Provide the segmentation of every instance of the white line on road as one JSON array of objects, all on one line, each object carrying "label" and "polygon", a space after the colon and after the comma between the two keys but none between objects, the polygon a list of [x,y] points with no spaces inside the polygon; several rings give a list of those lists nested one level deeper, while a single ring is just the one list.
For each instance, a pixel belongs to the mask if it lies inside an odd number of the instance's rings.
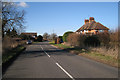
[{"label": "white line on road", "polygon": [[49,55],[48,55],[49,54],[44,51],[47,55],[49,57],[51,56]]},{"label": "white line on road", "polygon": [[43,50],[42,46],[40,44],[40,46],[42,49]]},{"label": "white line on road", "polygon": [[75,80],[64,68],[57,63],[55,64],[62,70],[73,80]]},{"label": "white line on road", "polygon": [[50,57],[50,55],[48,55],[48,53],[44,51],[43,47],[40,45],[41,49],[45,52],[48,57]]},{"label": "white line on road", "polygon": [[[57,63],[55,64],[64,72],[73,80],[75,80],[63,67]],[[44,51],[43,47],[40,45],[41,49],[45,52],[48,57],[50,57],[50,55],[48,55],[48,53]]]}]

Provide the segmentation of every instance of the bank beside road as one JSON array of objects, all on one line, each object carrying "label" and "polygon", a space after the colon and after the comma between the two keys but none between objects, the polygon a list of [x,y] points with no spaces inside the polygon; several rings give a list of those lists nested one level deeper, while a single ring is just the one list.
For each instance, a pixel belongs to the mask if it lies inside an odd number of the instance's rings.
[{"label": "bank beside road", "polygon": [[114,67],[119,67],[118,63],[120,63],[120,60],[118,59],[113,58],[112,56],[106,55],[101,54],[101,53],[89,50],[76,47],[66,46],[68,45],[62,44],[55,44],[53,40],[52,42],[49,42],[51,45],[57,47],[57,48],[65,50],[73,54],[80,55],[78,56],[83,56],[90,59],[103,63],[110,65]]},{"label": "bank beside road", "polygon": [[25,50],[25,47],[22,45],[18,46],[17,47],[7,51],[4,53],[3,53],[2,58],[2,62],[3,74],[4,72],[15,59],[19,56],[21,52]]}]

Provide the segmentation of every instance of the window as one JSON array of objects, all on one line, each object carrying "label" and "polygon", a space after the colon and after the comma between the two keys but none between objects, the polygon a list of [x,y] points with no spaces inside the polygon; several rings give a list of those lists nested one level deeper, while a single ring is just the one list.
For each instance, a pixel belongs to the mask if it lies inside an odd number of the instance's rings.
[{"label": "window", "polygon": [[98,30],[101,32],[103,32],[103,30]]},{"label": "window", "polygon": [[88,32],[88,30],[84,30],[84,32]]}]

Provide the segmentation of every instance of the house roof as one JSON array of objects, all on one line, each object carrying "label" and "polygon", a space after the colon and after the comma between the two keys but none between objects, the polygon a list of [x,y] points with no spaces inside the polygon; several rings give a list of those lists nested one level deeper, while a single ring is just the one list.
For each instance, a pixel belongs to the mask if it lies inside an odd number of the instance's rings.
[{"label": "house roof", "polygon": [[78,32],[84,30],[108,30],[110,29],[100,23],[93,20],[94,21],[88,22],[81,27],[75,32]]},{"label": "house roof", "polygon": [[37,33],[22,33],[20,34],[32,35],[37,35]]}]

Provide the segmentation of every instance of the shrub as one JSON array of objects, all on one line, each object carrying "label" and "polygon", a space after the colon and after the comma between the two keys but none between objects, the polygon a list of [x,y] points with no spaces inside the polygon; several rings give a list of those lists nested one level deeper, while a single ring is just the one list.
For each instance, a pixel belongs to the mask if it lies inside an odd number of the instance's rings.
[{"label": "shrub", "polygon": [[67,42],[67,38],[69,35],[70,34],[74,32],[71,31],[67,31],[69,32],[65,32],[63,36],[64,37],[62,37],[64,42]]},{"label": "shrub", "polygon": [[119,33],[117,29],[115,32],[111,32],[110,35],[110,41],[113,42],[118,42],[120,40],[119,37]]},{"label": "shrub", "polygon": [[59,36],[58,38],[60,39],[60,43],[63,43],[63,39],[61,38],[64,36]]},{"label": "shrub", "polygon": [[74,33],[70,34],[67,38],[68,43],[69,42],[71,46],[77,46],[84,47],[84,43],[83,43],[86,36],[85,35],[75,34],[77,33]]},{"label": "shrub", "polygon": [[37,38],[37,41],[42,42],[43,38],[40,34]]},{"label": "shrub", "polygon": [[92,36],[87,36],[85,40],[84,41],[85,46],[89,46],[88,47],[90,46],[95,47],[100,45],[100,42],[98,37],[94,35]]},{"label": "shrub", "polygon": [[110,41],[110,37],[109,33],[100,33],[96,36],[98,36],[100,42],[105,46],[107,46],[108,45]]},{"label": "shrub", "polygon": [[8,36],[4,36],[4,38],[2,40],[2,52],[3,54],[12,49],[15,48],[20,45],[24,45],[26,41],[24,40],[17,40],[16,38],[12,38]]}]

